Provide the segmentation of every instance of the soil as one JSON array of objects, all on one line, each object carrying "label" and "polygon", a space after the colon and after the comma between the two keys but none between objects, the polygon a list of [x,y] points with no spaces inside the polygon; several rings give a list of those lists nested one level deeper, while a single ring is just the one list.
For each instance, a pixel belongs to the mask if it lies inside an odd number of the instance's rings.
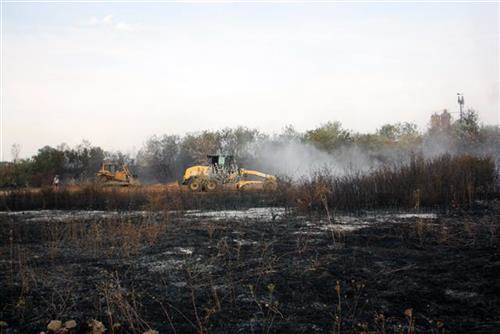
[{"label": "soil", "polygon": [[500,326],[500,266],[499,245],[500,215],[494,213],[456,216],[426,213],[367,212],[355,215],[331,214],[330,218],[306,215],[285,208],[254,208],[246,210],[222,211],[151,212],[145,211],[114,212],[108,211],[36,211],[0,213],[0,321],[7,322],[1,333],[38,333],[46,330],[50,320],[76,320],[78,326],[70,333],[87,333],[91,319],[101,321],[110,333],[142,333],[152,328],[162,333],[494,333]]}]

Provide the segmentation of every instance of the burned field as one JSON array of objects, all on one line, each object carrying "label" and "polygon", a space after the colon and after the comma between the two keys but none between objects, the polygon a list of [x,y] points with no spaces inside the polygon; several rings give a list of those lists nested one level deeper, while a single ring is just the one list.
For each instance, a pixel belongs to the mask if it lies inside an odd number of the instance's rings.
[{"label": "burned field", "polygon": [[426,213],[367,212],[351,215],[331,212],[330,217],[279,207],[267,207],[225,211],[188,210],[180,211],[41,211],[5,212],[0,214],[0,278],[1,282],[0,315],[4,333],[32,333],[46,330],[50,320],[75,320],[78,326],[69,332],[92,332],[91,320],[101,321],[109,333],[142,333],[152,329],[165,333],[197,332],[202,333],[321,332],[348,333],[469,333],[493,333],[499,324],[500,288],[498,281],[500,258],[498,253],[500,220],[498,210],[483,210],[483,214],[461,215]]},{"label": "burned field", "polygon": [[0,194],[0,332],[5,333],[104,333],[187,333],[479,333],[492,333],[499,326],[500,286],[498,280],[500,258],[498,253],[500,221],[498,171],[492,159],[467,156],[445,156],[432,159],[413,159],[409,164],[382,168],[371,173],[336,176],[323,172],[299,181],[280,180],[275,191],[238,191],[192,192],[170,187],[139,187],[104,189],[92,184],[71,188],[14,189]]},{"label": "burned field", "polygon": [[189,0],[122,1],[0,0],[0,72],[0,144],[0,334],[327,333],[403,334],[500,333],[500,143],[498,61],[498,5],[484,1],[469,8],[466,1],[361,1],[351,7],[347,1]]}]

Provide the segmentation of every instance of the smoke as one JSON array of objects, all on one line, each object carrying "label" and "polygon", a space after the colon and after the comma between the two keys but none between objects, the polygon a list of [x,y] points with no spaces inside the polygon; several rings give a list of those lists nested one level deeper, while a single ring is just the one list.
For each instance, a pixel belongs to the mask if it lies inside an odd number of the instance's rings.
[{"label": "smoke", "polygon": [[355,144],[344,145],[330,152],[323,151],[310,144],[295,140],[287,142],[264,141],[254,145],[250,148],[252,159],[245,161],[244,168],[248,165],[253,168],[257,168],[265,172],[279,176],[285,176],[294,180],[313,175],[317,172],[326,171],[332,175],[339,176],[368,173],[384,166],[397,166],[409,163],[412,157],[419,156],[426,158],[434,158],[446,154],[456,155],[461,154],[484,155],[481,150],[469,151],[458,149],[452,138],[443,135],[428,137],[424,137],[422,141],[408,147],[386,146],[381,146],[369,148],[359,146]]},{"label": "smoke", "polygon": [[252,148],[254,152],[252,160],[246,162],[254,168],[258,168],[265,172],[294,179],[311,176],[316,172],[327,170],[332,174],[340,176],[355,172],[365,173],[379,166],[381,163],[356,146],[348,146],[342,147],[332,152],[328,152],[322,151],[310,144],[296,141],[284,142],[263,141]]},{"label": "smoke", "polygon": [[433,158],[445,154],[449,154],[456,153],[456,148],[451,137],[444,134],[435,134],[437,135],[429,136],[425,137],[422,144],[422,153],[424,157],[429,158]]},{"label": "smoke", "polygon": [[500,142],[500,135],[497,131],[497,139],[462,147],[452,137],[442,134],[430,136],[423,136],[421,142],[408,146],[383,146],[368,148],[359,146],[354,144],[344,145],[330,152],[321,151],[313,145],[295,140],[289,141],[274,141],[266,140],[257,144],[251,148],[253,152],[252,157],[243,167],[249,166],[260,169],[264,172],[280,176],[285,176],[295,180],[313,175],[317,172],[326,171],[332,175],[339,176],[351,175],[357,173],[362,174],[371,172],[383,166],[397,166],[409,163],[412,157],[419,156],[429,159],[447,154],[454,155],[468,154],[474,156],[490,156],[500,164],[500,146],[496,143]]},{"label": "smoke", "polygon": [[[469,131],[468,136],[460,136],[448,126],[442,131],[429,131],[422,133],[407,131],[401,135],[393,137],[379,134],[354,134],[351,138],[346,140],[333,149],[325,150],[320,149],[311,142],[306,142],[302,134],[291,131],[272,136],[257,136],[245,129],[237,129],[229,133],[229,144],[213,143],[214,138],[218,139],[217,134],[207,137],[202,134],[189,144],[199,150],[193,155],[192,150],[181,149],[189,146],[183,144],[186,139],[176,137],[174,141],[158,138],[150,139],[150,145],[141,150],[137,158],[140,169],[139,175],[147,182],[165,182],[180,178],[186,167],[198,164],[197,157],[211,153],[234,154],[240,167],[251,169],[256,169],[269,174],[287,177],[293,180],[310,177],[316,173],[327,171],[330,175],[339,176],[368,173],[384,166],[396,167],[410,162],[413,157],[435,158],[444,154],[456,155],[463,154],[478,156],[491,156],[499,163],[500,151],[500,127],[480,127],[480,132]],[[321,146],[335,147],[326,139]]]}]

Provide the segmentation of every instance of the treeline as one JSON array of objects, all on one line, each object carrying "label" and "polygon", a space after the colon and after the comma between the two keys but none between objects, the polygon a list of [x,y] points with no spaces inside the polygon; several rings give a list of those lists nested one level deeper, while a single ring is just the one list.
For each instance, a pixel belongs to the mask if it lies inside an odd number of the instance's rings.
[{"label": "treeline", "polygon": [[[469,109],[462,119],[454,119],[448,111],[433,114],[425,131],[419,131],[415,124],[406,122],[384,125],[373,133],[356,133],[344,128],[339,122],[328,122],[316,128],[303,132],[298,132],[291,126],[287,126],[279,134],[267,135],[257,130],[244,127],[222,129],[218,131],[205,131],[187,134],[183,136],[173,135],[153,136],[146,141],[135,157],[119,152],[108,152],[85,141],[81,144],[72,148],[64,144],[57,147],[46,146],[40,149],[37,154],[28,159],[16,159],[20,149],[14,145],[13,150],[14,161],[0,163],[0,187],[14,187],[37,186],[50,184],[54,175],[59,174],[64,183],[80,182],[92,179],[104,159],[122,163],[127,163],[143,182],[165,182],[178,180],[187,166],[197,163],[204,163],[208,153],[225,153],[234,154],[243,166],[250,168],[274,168],[266,166],[265,162],[276,158],[276,152],[286,151],[290,153],[289,159],[301,159],[305,149],[320,152],[322,156],[333,157],[338,156],[345,160],[354,159],[352,152],[356,152],[356,158],[363,157],[363,163],[375,166],[405,161],[416,155],[431,157],[447,154],[466,154],[478,156],[491,156],[498,161],[500,154],[500,127],[481,125],[476,111]],[[299,147],[303,150],[289,150],[291,143]],[[308,155],[311,160],[316,159],[315,155]],[[279,171],[269,170],[270,172],[279,174]],[[287,160],[278,162],[286,165]]]},{"label": "treeline", "polygon": [[498,176],[493,160],[488,157],[475,157],[468,155],[459,155],[453,156],[445,154],[441,156],[432,158],[413,157],[408,164],[397,166],[386,165],[374,171],[362,174],[355,173],[344,176],[334,175],[327,170],[318,171],[295,182],[281,181],[275,190],[261,190],[227,191],[222,189],[202,195],[177,187],[143,187],[109,188],[90,183],[75,188],[63,187],[57,190],[52,187],[42,187],[38,192],[31,189],[18,189],[6,192],[0,198],[0,210],[14,211],[23,210],[67,209],[100,210],[151,210],[156,211],[210,210],[230,210],[260,206],[271,207],[297,208],[301,212],[317,212],[329,215],[333,213],[330,209],[351,211],[378,209],[414,209],[429,208],[441,210],[494,210],[495,204],[490,200],[499,199]]}]

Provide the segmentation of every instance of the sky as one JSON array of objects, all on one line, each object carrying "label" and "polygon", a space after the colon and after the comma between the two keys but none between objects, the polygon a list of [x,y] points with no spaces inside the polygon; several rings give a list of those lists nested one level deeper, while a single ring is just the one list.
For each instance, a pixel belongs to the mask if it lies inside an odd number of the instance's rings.
[{"label": "sky", "polygon": [[457,111],[456,92],[464,93],[466,106],[476,109],[485,124],[499,124],[499,6],[495,3],[355,3],[248,3],[90,3],[4,3],[2,17],[2,155],[0,160],[11,160],[11,147],[15,142],[21,146],[21,157],[29,157],[46,145],[56,146],[64,142],[73,147],[85,139],[108,150],[120,150],[134,154],[151,135],[178,134],[243,125],[269,133],[278,132],[290,123],[300,132],[330,121],[340,121],[346,129],[362,132],[374,131],[384,124],[411,120],[424,130],[431,114],[445,109]]}]

